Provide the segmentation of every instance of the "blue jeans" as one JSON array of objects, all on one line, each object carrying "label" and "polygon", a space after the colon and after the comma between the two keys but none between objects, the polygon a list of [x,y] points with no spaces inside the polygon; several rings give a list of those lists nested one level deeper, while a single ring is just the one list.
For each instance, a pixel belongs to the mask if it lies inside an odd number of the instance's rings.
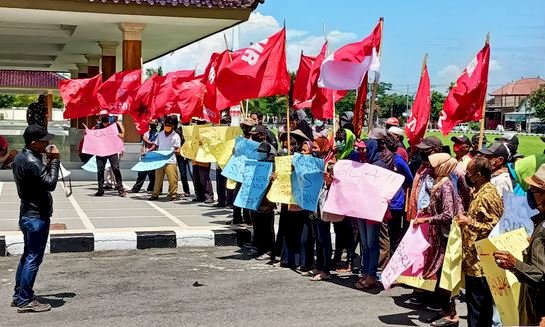
[{"label": "blue jeans", "polygon": [[360,273],[367,276],[376,278],[380,253],[379,237],[380,235],[381,224],[362,219],[357,219],[357,222],[359,231],[361,251],[361,266]]},{"label": "blue jeans", "polygon": [[50,218],[42,219],[38,217],[30,217],[22,216],[19,221],[19,225],[24,237],[24,251],[17,269],[13,300],[17,306],[21,307],[31,302],[34,296],[33,286],[41,263],[43,259],[49,234]]}]

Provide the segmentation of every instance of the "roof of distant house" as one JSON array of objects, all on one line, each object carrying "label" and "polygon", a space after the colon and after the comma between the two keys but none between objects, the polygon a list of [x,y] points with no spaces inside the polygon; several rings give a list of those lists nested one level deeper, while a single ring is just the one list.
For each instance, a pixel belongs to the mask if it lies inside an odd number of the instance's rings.
[{"label": "roof of distant house", "polygon": [[264,3],[265,0],[88,0],[92,2],[112,3],[126,5],[154,5],[196,7],[221,8],[248,8],[255,9],[260,3]]},{"label": "roof of distant house", "polygon": [[7,88],[11,88],[54,89],[58,89],[58,83],[66,78],[54,72],[40,71],[5,70],[0,70],[0,87]]},{"label": "roof of distant house", "polygon": [[536,90],[542,85],[545,85],[545,80],[538,77],[536,78],[524,78],[511,83],[507,84],[496,90],[489,95],[496,96],[528,96]]}]

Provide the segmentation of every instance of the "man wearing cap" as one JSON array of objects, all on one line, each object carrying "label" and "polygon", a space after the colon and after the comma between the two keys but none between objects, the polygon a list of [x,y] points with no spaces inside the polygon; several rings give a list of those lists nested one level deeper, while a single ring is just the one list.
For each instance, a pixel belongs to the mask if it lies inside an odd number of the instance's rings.
[{"label": "man wearing cap", "polygon": [[491,182],[496,188],[501,198],[504,192],[513,192],[513,183],[507,165],[508,161],[511,156],[511,151],[508,144],[500,142],[494,142],[488,148],[484,148],[478,151],[489,160],[492,167],[492,175]]},{"label": "man wearing cap", "polygon": [[395,117],[391,117],[386,120],[385,125],[386,130],[388,130],[392,127],[399,127],[400,124],[398,119]]},{"label": "man wearing cap", "polygon": [[472,148],[470,152],[470,155],[472,158],[478,156],[479,154],[479,150],[483,148],[486,148],[488,141],[486,137],[487,136],[483,134],[483,139],[482,146],[483,147],[479,148],[479,144],[480,134],[474,134],[471,139]]},{"label": "man wearing cap", "polygon": [[[21,202],[19,218],[19,226],[24,238],[24,251],[17,269],[12,306],[17,308],[18,312],[42,312],[51,310],[51,305],[38,302],[34,295],[33,287],[39,267],[43,259],[49,233],[50,219],[53,212],[53,203],[51,192],[55,190],[58,179],[60,163],[60,155],[56,145],[49,146],[49,141],[55,136],[40,125],[29,125],[24,132],[25,148],[15,157],[12,167],[18,194]],[[48,163],[44,165],[42,155],[46,153]]]},{"label": "man wearing cap", "polygon": [[387,131],[388,135],[392,136],[397,142],[397,148],[395,152],[398,154],[408,163],[409,159],[409,157],[406,149],[403,143],[403,130],[400,128],[395,126],[391,126]]},{"label": "man wearing cap", "polygon": [[257,112],[253,112],[250,116],[256,123],[256,125],[260,125],[265,127],[266,133],[266,139],[268,143],[272,145],[275,150],[278,150],[278,141],[276,135],[271,131],[264,125],[263,124],[263,117],[264,117],[263,113]]},{"label": "man wearing cap", "polygon": [[519,300],[519,324],[522,326],[537,326],[545,315],[545,305],[543,301],[545,298],[545,165],[541,165],[537,172],[532,176],[525,180],[530,186],[528,196],[533,207],[539,209],[539,214],[531,218],[534,223],[535,227],[531,238],[529,247],[525,250],[523,262],[517,259],[510,253],[505,251],[499,251],[494,254],[496,260],[496,264],[501,268],[511,271],[517,278],[521,284]]},{"label": "man wearing cap", "polygon": [[500,137],[495,139],[495,140],[500,142],[509,144],[513,147],[514,151],[512,157],[513,158],[515,157],[518,151],[519,143],[518,136],[514,133],[510,132],[512,133],[506,133],[504,134]]},{"label": "man wearing cap", "polygon": [[459,162],[459,166],[466,171],[468,163],[472,160],[470,153],[469,155],[472,145],[472,144],[468,137],[464,135],[454,136],[451,139],[452,142],[454,142],[453,151],[454,151],[456,160]]}]

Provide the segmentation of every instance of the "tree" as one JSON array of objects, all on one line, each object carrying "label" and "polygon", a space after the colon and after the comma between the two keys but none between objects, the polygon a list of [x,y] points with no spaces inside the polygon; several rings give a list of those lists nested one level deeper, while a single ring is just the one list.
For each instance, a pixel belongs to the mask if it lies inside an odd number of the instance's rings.
[{"label": "tree", "polygon": [[530,108],[534,109],[535,111],[535,117],[539,118],[542,122],[545,122],[545,86],[541,86],[540,88],[535,91],[530,95],[528,99]]},{"label": "tree", "polygon": [[440,92],[433,90],[431,96],[431,119],[435,121],[439,119],[440,114],[443,109],[444,101],[445,103],[446,96],[444,95]]},{"label": "tree", "polygon": [[20,94],[14,96],[14,100],[12,106],[15,107],[20,107],[25,108],[29,106],[29,105],[38,101],[38,96],[36,95],[32,95]]},{"label": "tree", "polygon": [[156,74],[160,76],[163,76],[163,70],[161,66],[154,68],[156,67],[146,68],[145,73],[146,79],[152,78],[151,77],[155,74]]},{"label": "tree", "polygon": [[15,98],[13,95],[5,94],[0,94],[0,108],[11,108],[13,105]]}]

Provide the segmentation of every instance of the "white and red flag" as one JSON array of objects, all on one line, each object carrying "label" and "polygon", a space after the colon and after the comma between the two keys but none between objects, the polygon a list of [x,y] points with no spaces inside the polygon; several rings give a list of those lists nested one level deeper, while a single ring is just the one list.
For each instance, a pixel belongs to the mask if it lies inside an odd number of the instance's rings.
[{"label": "white and red flag", "polygon": [[254,44],[250,47],[242,50],[242,55],[231,59],[233,60],[218,71],[216,83],[217,88],[223,95],[227,99],[232,102],[237,103],[243,100],[262,97],[278,95],[285,95],[289,93],[290,85],[290,76],[287,69],[286,56],[286,30],[284,27],[282,30],[270,37],[264,40]]},{"label": "white and red flag", "polygon": [[465,122],[482,120],[483,108],[486,97],[486,93],[488,84],[488,79],[490,55],[490,47],[487,42],[483,48],[466,68],[451,89],[445,101],[439,120],[438,125],[443,135],[447,135],[457,124]]},{"label": "white and red flag", "polygon": [[431,113],[431,85],[427,67],[427,63],[424,63],[418,89],[414,101],[410,118],[409,118],[405,127],[405,132],[412,146],[419,144],[424,137]]},{"label": "white and red flag", "polygon": [[382,17],[371,34],[360,42],[348,44],[329,55],[322,63],[320,76],[318,86],[335,90],[351,90],[358,89],[362,83],[365,74],[369,71],[379,73],[380,63],[378,56],[381,44],[382,24]]}]

